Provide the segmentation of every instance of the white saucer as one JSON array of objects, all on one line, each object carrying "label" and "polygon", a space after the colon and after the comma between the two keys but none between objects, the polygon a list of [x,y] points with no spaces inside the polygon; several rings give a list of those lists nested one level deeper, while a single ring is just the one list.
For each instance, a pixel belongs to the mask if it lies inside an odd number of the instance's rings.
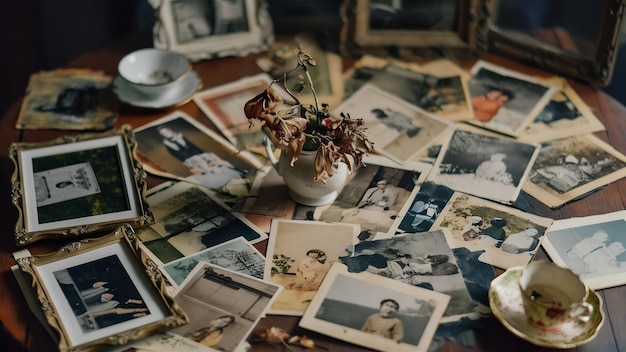
[{"label": "white saucer", "polygon": [[179,106],[191,100],[193,96],[202,86],[202,82],[196,71],[190,71],[181,81],[181,82],[163,96],[156,99],[148,97],[138,92],[131,87],[127,81],[118,76],[113,83],[113,91],[122,102],[137,108],[154,109],[161,109]]},{"label": "white saucer", "polygon": [[521,338],[539,346],[566,349],[581,345],[590,341],[595,337],[604,319],[601,298],[593,291],[589,289],[589,296],[587,300],[594,307],[591,319],[587,322],[582,322],[575,320],[549,328],[540,328],[528,324],[524,311],[518,281],[522,267],[515,267],[507,270],[492,281],[489,291],[489,301],[491,309],[495,317],[509,330]]}]

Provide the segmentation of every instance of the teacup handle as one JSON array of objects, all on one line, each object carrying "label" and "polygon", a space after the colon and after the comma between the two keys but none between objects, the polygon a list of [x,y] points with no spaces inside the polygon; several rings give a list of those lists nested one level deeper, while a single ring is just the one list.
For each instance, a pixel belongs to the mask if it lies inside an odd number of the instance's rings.
[{"label": "teacup handle", "polygon": [[593,305],[587,302],[584,302],[579,304],[576,308],[571,311],[570,316],[579,320],[582,322],[585,322],[589,321],[594,310]]}]

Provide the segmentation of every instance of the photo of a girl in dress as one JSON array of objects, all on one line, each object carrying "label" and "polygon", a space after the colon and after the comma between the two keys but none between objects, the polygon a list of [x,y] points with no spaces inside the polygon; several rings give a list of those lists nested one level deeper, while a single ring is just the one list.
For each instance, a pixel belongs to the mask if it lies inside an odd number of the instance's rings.
[{"label": "photo of a girl in dress", "polygon": [[287,285],[286,289],[306,291],[314,291],[318,289],[325,275],[330,268],[326,262],[327,257],[324,251],[317,249],[311,249],[306,252],[307,257],[301,261],[296,270],[296,276],[293,282]]}]

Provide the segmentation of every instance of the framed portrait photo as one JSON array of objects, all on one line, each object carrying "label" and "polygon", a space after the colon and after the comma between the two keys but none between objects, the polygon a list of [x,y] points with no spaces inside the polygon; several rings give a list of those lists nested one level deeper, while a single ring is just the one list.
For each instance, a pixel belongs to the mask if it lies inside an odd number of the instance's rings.
[{"label": "framed portrait photo", "polygon": [[273,25],[264,0],[233,0],[229,1],[211,0],[156,0],[150,2],[155,10],[154,45],[157,48],[172,50],[186,55],[190,60],[195,61],[217,57],[236,56],[243,56],[268,50],[274,41]]},{"label": "framed portrait photo", "polygon": [[47,238],[76,236],[101,230],[113,229],[123,223],[128,223],[134,226],[141,226],[155,222],[146,200],[146,175],[141,164],[135,157],[136,143],[132,129],[128,124],[117,130],[98,134],[86,134],[62,137],[52,141],[37,143],[13,143],[8,150],[15,167],[12,177],[12,200],[19,213],[15,228],[16,244],[25,245],[37,240]]},{"label": "framed portrait photo", "polygon": [[17,259],[20,270],[33,280],[31,286],[50,328],[57,333],[59,351],[90,351],[108,349],[187,323],[187,316],[166,291],[164,279],[156,267],[139,248],[138,242],[131,226],[125,223],[107,235],[69,244],[55,252],[39,256],[25,256]]}]

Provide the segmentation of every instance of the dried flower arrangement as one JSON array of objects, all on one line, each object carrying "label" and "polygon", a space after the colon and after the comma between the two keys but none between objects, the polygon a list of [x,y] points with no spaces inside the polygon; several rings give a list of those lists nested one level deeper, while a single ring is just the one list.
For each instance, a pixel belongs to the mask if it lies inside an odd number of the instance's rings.
[{"label": "dried flower arrangement", "polygon": [[[276,148],[288,152],[291,156],[291,167],[297,160],[302,150],[317,151],[315,158],[315,181],[322,181],[325,185],[328,178],[332,177],[338,163],[343,162],[347,165],[350,172],[356,167],[361,165],[364,153],[373,151],[373,145],[366,136],[364,124],[362,119],[353,119],[347,114],[341,113],[339,117],[331,115],[327,104],[322,104],[320,109],[318,100],[309,70],[309,66],[316,66],[315,60],[300,48],[297,57],[297,63],[294,69],[282,75],[281,79],[275,79],[264,91],[248,101],[244,107],[245,114],[252,125],[255,119],[263,122],[262,129]],[[295,88],[300,94],[308,84],[314,99],[314,104],[303,104],[288,87],[288,79],[292,76],[296,76],[298,80]],[[288,96],[292,101],[286,101],[271,85],[278,84],[287,92]]]}]

